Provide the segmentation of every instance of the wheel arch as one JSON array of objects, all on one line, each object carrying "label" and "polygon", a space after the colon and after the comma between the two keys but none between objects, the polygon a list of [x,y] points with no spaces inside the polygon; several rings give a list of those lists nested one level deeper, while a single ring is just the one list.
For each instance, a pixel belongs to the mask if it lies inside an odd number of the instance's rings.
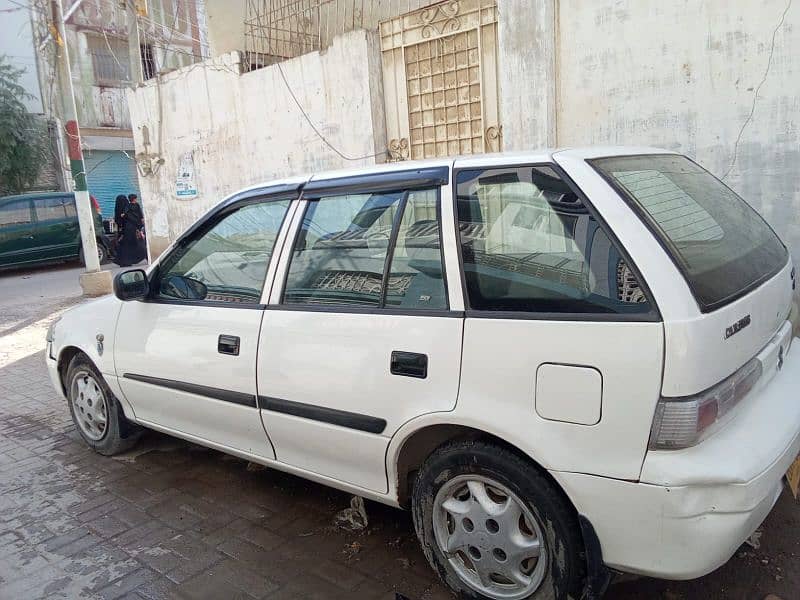
[{"label": "wheel arch", "polygon": [[451,420],[421,423],[417,427],[407,430],[401,437],[396,436],[390,444],[387,471],[391,482],[395,487],[398,504],[404,508],[408,508],[415,476],[422,464],[433,451],[447,443],[466,440],[479,440],[491,443],[504,448],[518,455],[549,480],[560,493],[577,518],[578,510],[562,486],[536,458],[500,434],[475,425]]},{"label": "wheel arch", "polygon": [[59,353],[57,360],[57,366],[62,394],[67,398],[66,379],[67,371],[73,358],[79,354],[84,354],[90,361],[91,359],[87,353],[77,346],[69,345],[62,348]]},{"label": "wheel arch", "polygon": [[121,406],[125,417],[129,420],[136,422],[135,412],[120,388],[115,376],[104,373],[94,356],[85,349],[73,344],[66,344],[58,351],[57,362],[57,369],[62,393],[65,398],[68,398],[66,378],[68,369],[71,362],[77,355],[82,354],[95,367],[111,390],[114,396]]}]

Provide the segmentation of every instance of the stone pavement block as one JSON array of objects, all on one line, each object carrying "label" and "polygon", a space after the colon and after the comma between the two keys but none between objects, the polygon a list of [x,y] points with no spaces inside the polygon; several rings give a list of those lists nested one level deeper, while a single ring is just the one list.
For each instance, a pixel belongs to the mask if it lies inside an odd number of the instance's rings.
[{"label": "stone pavement block", "polygon": [[172,600],[180,597],[178,585],[164,577],[154,576],[148,581],[136,588],[136,594],[140,599],[151,600]]},{"label": "stone pavement block", "polygon": [[122,507],[111,513],[112,516],[130,527],[137,527],[153,519],[146,512],[137,508],[129,503],[125,503]]},{"label": "stone pavement block", "polygon": [[352,592],[348,590],[344,590],[328,581],[314,575],[307,574],[300,578],[292,581],[285,585],[275,592],[266,596],[270,600],[342,600],[354,598]]},{"label": "stone pavement block", "polygon": [[243,530],[239,535],[239,537],[265,550],[270,550],[285,542],[284,538],[265,528],[254,525]]},{"label": "stone pavement block", "polygon": [[92,547],[81,551],[61,562],[60,566],[70,575],[87,581],[86,587],[92,591],[98,590],[124,576],[141,568],[141,564],[122,551],[105,542],[101,542]]},{"label": "stone pavement block", "polygon": [[277,590],[280,586],[268,577],[263,574],[264,568],[258,569],[249,568],[230,558],[226,558],[208,569],[208,575],[227,581],[231,587],[257,598],[261,598]]},{"label": "stone pavement block", "polygon": [[204,573],[188,581],[178,588],[178,598],[189,600],[208,600],[214,598],[223,598],[231,600],[255,600],[254,597],[240,590],[232,589],[231,583],[221,577],[218,577],[210,573]]},{"label": "stone pavement block", "polygon": [[83,591],[83,586],[69,577],[65,572],[56,565],[46,565],[27,577],[21,577],[9,582],[0,582],[0,598],[17,599],[50,598],[57,594],[62,593],[65,589],[70,588],[77,598]]},{"label": "stone pavement block", "polygon": [[162,546],[158,545],[152,547],[146,548],[137,553],[135,556],[137,560],[163,575],[175,569],[189,559],[180,556],[171,550]]},{"label": "stone pavement block", "polygon": [[85,526],[81,525],[63,534],[48,539],[42,546],[43,550],[48,552],[52,552],[68,546],[86,537],[90,538],[92,543],[96,543],[96,538],[91,535],[91,531]]},{"label": "stone pavement block", "polygon": [[219,551],[237,560],[256,568],[263,568],[263,565],[270,563],[274,555],[268,551],[252,543],[240,538],[235,538],[220,544],[217,548]]},{"label": "stone pavement block", "polygon": [[129,526],[121,521],[110,515],[106,514],[99,518],[88,522],[86,524],[90,529],[103,538],[109,538],[129,530]]},{"label": "stone pavement block", "polygon": [[141,569],[127,574],[108,585],[98,590],[96,594],[104,600],[115,600],[126,595],[130,592],[152,580],[155,575],[153,572],[147,569]]},{"label": "stone pavement block", "polygon": [[191,558],[187,558],[180,563],[177,567],[166,573],[166,577],[175,583],[182,583],[198,575],[207,571],[211,567],[223,559],[223,554],[209,549],[194,554]]},{"label": "stone pavement block", "polygon": [[343,589],[352,591],[367,578],[365,576],[352,570],[344,568],[340,563],[336,563],[330,560],[320,560],[318,565],[313,568],[313,573],[323,579]]}]

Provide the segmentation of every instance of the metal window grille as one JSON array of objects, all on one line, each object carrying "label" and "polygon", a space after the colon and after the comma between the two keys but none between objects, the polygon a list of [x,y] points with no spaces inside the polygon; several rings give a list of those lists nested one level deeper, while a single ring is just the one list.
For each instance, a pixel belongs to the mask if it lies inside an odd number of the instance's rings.
[{"label": "metal window grille", "polygon": [[321,49],[320,6],[333,2],[330,0],[248,0],[246,8],[245,30],[246,56],[246,69],[251,70],[270,65],[283,60]]},{"label": "metal window grille", "polygon": [[131,81],[129,53],[127,41],[109,37],[89,37],[89,54],[91,58],[94,77],[98,83],[109,82],[127,82]]}]

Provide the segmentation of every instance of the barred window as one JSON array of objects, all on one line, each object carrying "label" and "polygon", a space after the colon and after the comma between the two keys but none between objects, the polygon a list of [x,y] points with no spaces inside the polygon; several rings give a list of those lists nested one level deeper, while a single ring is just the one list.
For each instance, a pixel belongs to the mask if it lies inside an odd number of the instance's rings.
[{"label": "barred window", "polygon": [[89,53],[91,57],[94,77],[97,83],[119,83],[131,81],[128,41],[109,36],[88,36]]}]

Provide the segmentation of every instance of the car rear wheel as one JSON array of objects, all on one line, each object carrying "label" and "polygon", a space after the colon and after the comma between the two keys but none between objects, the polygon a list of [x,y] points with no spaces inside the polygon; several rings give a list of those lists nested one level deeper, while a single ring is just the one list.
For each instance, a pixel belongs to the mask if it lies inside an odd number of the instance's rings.
[{"label": "car rear wheel", "polygon": [[72,359],[67,370],[65,385],[70,412],[74,423],[84,441],[97,452],[104,455],[114,455],[129,449],[139,438],[139,428],[126,419],[119,403],[100,374],[90,360],[84,354],[78,354]]},{"label": "car rear wheel", "polygon": [[580,597],[585,573],[582,539],[576,517],[560,491],[534,466],[510,450],[483,442],[467,441],[446,445],[432,454],[420,470],[414,487],[412,505],[415,528],[427,558],[446,584],[463,598],[512,600]]}]

